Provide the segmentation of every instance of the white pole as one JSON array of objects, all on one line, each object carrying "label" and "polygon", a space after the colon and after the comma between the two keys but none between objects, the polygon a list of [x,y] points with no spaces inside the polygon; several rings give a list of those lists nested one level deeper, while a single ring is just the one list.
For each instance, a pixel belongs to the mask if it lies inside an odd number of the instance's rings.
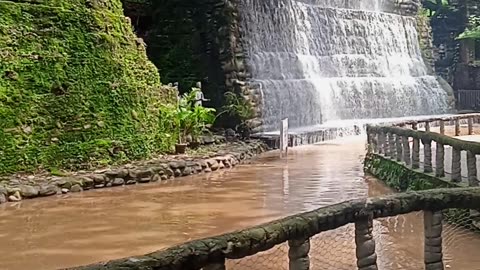
[{"label": "white pole", "polygon": [[281,120],[280,129],[280,152],[283,157],[284,152],[286,155],[288,151],[288,143],[289,139],[288,132],[288,118]]}]

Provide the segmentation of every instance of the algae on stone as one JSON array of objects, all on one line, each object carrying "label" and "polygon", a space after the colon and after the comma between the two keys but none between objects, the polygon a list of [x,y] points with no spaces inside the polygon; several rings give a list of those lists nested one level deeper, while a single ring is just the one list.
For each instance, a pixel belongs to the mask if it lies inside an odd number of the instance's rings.
[{"label": "algae on stone", "polygon": [[143,42],[134,35],[129,19],[123,15],[120,0],[25,0],[15,2],[5,1],[0,3],[0,174],[24,170],[32,170],[40,167],[81,168],[100,163],[110,163],[121,160],[147,157],[152,153],[170,148],[175,137],[170,130],[163,130],[158,115],[159,104],[174,102],[175,90],[161,85],[157,70],[147,59]]}]

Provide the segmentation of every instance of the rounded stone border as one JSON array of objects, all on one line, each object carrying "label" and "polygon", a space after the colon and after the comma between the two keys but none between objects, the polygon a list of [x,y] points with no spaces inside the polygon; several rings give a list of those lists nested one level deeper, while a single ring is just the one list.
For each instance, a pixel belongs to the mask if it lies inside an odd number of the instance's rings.
[{"label": "rounded stone border", "polygon": [[7,182],[7,186],[0,184],[0,204],[10,202],[18,202],[24,199],[29,199],[73,192],[80,192],[93,189],[98,189],[117,186],[140,184],[163,181],[186,176],[203,173],[208,173],[228,168],[231,168],[248,160],[261,153],[267,151],[267,145],[260,141],[251,141],[235,144],[229,149],[227,154],[220,153],[209,158],[205,158],[195,159],[191,157],[176,157],[176,159],[156,160],[148,160],[137,166],[127,165],[117,168],[98,171],[65,177],[59,177],[47,183],[37,184],[33,182],[25,183],[18,181],[13,181]]}]

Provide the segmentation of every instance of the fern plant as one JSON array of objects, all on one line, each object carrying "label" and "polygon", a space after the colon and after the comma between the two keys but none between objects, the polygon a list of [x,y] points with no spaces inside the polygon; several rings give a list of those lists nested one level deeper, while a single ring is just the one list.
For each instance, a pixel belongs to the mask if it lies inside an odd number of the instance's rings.
[{"label": "fern plant", "polygon": [[225,92],[225,100],[226,100],[225,104],[222,108],[222,112],[218,115],[226,114],[236,119],[239,123],[235,125],[235,130],[243,135],[243,137],[248,137],[251,131],[249,126],[246,121],[255,117],[255,111],[247,100],[243,97],[236,94],[232,92]]}]

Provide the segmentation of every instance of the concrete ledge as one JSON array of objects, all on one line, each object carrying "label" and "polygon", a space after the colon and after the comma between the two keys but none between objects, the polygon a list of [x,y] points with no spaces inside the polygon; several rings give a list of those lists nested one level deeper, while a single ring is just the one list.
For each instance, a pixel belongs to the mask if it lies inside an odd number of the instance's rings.
[{"label": "concrete ledge", "polygon": [[432,174],[426,174],[419,170],[409,168],[403,163],[401,163],[378,154],[368,153],[365,158],[364,165],[364,171],[374,176],[384,182],[390,187],[400,192],[426,190],[437,188],[451,188],[466,187],[457,183],[453,183],[445,178],[440,178],[436,177]]},{"label": "concrete ledge", "polygon": [[[347,127],[336,127],[322,128],[310,130],[302,131],[296,131],[294,130],[289,132],[289,146],[292,147],[313,144],[317,143],[336,139],[348,136],[359,135],[362,131],[361,127],[355,126],[351,126]],[[252,135],[251,137],[262,141],[272,149],[278,149],[280,146],[280,135],[272,132],[273,133],[261,133]],[[364,130],[367,127],[363,127]]]}]

